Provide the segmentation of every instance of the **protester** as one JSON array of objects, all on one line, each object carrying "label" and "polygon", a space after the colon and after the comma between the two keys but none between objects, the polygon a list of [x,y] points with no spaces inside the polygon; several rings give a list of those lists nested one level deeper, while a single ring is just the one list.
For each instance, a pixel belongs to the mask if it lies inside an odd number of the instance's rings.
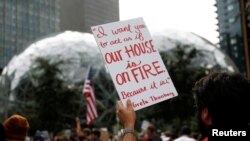
[{"label": "protester", "polygon": [[[117,106],[117,113],[118,117],[120,120],[120,121],[125,129],[129,129],[134,130],[135,123],[136,119],[136,114],[134,110],[133,111],[133,107],[131,101],[132,100],[127,100],[126,107],[124,106],[123,105],[121,101],[118,101]],[[124,141],[136,141],[136,137],[135,135],[131,133],[128,133],[123,135],[121,140]]]},{"label": "protester", "polygon": [[[224,131],[220,136],[245,136],[237,131],[243,131],[243,133],[249,130],[249,126],[250,118],[249,114],[245,114],[249,111],[250,103],[250,81],[245,78],[237,73],[213,73],[203,78],[196,83],[193,89],[194,96],[196,103],[198,115],[200,129],[203,136],[205,136],[214,140],[218,138],[218,134],[212,135],[212,131],[216,129],[219,131]],[[229,134],[230,130],[237,133],[235,135]]]},{"label": "protester", "polygon": [[78,117],[75,118],[76,124],[76,134],[78,137],[80,141],[89,141],[91,137],[90,136],[91,130],[88,128],[86,128],[82,129],[81,127],[80,118]]},{"label": "protester", "polygon": [[[223,140],[222,136],[226,137],[235,136],[241,136],[245,137],[247,134],[249,129],[250,115],[246,113],[249,111],[250,103],[250,82],[245,78],[241,75],[237,73],[226,73],[223,72],[219,73],[213,73],[204,77],[198,81],[196,83],[193,89],[194,94],[194,98],[196,102],[197,109],[199,121],[200,130],[202,135],[206,136],[205,140]],[[128,100],[126,107],[122,105],[121,101],[118,101],[117,114],[121,122],[125,128],[129,128],[134,129],[136,117],[135,111],[134,111],[130,100]],[[133,141],[137,140],[133,134],[128,133],[123,137],[123,141],[128,140]],[[212,135],[211,131],[213,131],[218,134]],[[223,131],[218,135],[221,136],[217,138],[219,131]],[[241,140],[249,140],[246,138],[241,138]]]},{"label": "protester", "polygon": [[33,141],[44,141],[45,140],[43,136],[41,135],[35,135],[33,139]]},{"label": "protester", "polygon": [[173,140],[176,141],[194,141],[196,140],[190,137],[191,133],[191,129],[187,126],[184,126],[181,128],[180,135],[177,139]]},{"label": "protester", "polygon": [[89,140],[94,141],[101,141],[100,136],[101,136],[101,132],[99,130],[95,129],[96,130],[91,131],[90,136],[91,139]]},{"label": "protester", "polygon": [[170,130],[166,130],[168,131],[165,131],[164,135],[165,137],[161,140],[166,141],[173,141],[174,137],[174,133]]},{"label": "protester", "polygon": [[21,141],[25,141],[27,134],[28,134],[29,124],[28,120],[24,117],[20,115],[14,114],[16,115],[13,115],[4,121],[3,125],[4,127],[5,133],[5,137],[6,141],[15,140]]},{"label": "protester", "polygon": [[150,125],[147,129],[147,133],[148,141],[162,141],[162,140],[158,134],[156,133],[155,126],[154,125]]}]

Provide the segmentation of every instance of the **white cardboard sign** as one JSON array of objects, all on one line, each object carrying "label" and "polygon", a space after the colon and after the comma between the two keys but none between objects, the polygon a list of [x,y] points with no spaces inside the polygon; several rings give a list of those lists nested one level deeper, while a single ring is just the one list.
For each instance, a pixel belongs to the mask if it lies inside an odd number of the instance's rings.
[{"label": "white cardboard sign", "polygon": [[174,97],[178,95],[176,90],[165,66],[163,62],[159,53],[154,45],[152,38],[142,18],[138,18],[130,20],[110,23],[91,27],[93,33],[96,41],[98,45],[116,88],[121,101],[125,104],[128,98],[132,101],[134,110],[138,110]]}]

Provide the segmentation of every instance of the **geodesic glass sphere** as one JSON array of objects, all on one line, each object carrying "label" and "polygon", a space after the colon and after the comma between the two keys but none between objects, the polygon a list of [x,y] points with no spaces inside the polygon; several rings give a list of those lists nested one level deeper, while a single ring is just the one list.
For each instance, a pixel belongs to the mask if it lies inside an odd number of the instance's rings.
[{"label": "geodesic glass sphere", "polygon": [[[12,79],[11,85],[11,89],[14,89],[18,84],[20,80],[25,78],[26,75],[29,71],[34,65],[34,60],[39,57],[44,59],[49,60],[50,63],[54,63],[63,60],[63,64],[59,66],[62,72],[64,80],[75,83],[83,81],[85,76],[88,65],[91,65],[98,70],[100,70],[100,68],[104,68],[104,62],[102,58],[99,50],[92,34],[73,31],[66,31],[61,33],[53,35],[48,36],[31,44],[21,53],[13,58],[5,68],[2,74],[7,74]],[[202,52],[203,56],[196,56],[196,58],[192,60],[194,66],[199,66],[211,68],[215,66],[219,66],[223,68],[227,71],[237,71],[237,69],[232,61],[222,52],[207,40],[193,33],[174,30],[166,30],[158,32],[151,32],[156,47],[160,51],[167,51],[174,50],[177,44],[193,45],[197,50]]]},{"label": "geodesic glass sphere", "polygon": [[[155,44],[155,45],[159,50],[160,51],[168,51],[175,50],[177,45],[189,45],[193,47],[200,52],[200,55],[196,55],[191,64],[195,67],[205,67],[210,69],[211,68],[218,67],[224,70],[224,71],[233,72],[238,71],[237,67],[236,66],[231,59],[218,48],[213,44],[204,38],[196,34],[189,32],[184,32],[176,30],[164,30],[162,31],[157,31],[152,33],[152,36],[154,40]],[[188,50],[189,48],[182,47],[183,50]]]}]

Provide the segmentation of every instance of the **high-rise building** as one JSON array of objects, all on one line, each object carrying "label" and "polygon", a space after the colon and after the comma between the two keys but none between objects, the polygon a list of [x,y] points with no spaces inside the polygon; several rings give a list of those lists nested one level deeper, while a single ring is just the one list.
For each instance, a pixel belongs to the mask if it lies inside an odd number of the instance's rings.
[{"label": "high-rise building", "polygon": [[24,48],[28,46],[28,44],[46,35],[57,32],[62,31],[69,30],[85,32],[90,32],[90,27],[94,25],[102,24],[119,20],[119,0],[1,0],[0,3],[0,73],[2,68],[6,65],[15,54],[19,53],[24,50]]},{"label": "high-rise building", "polygon": [[59,0],[1,0],[0,3],[0,68],[3,68],[10,60],[14,54],[20,53],[29,43],[50,33],[59,32],[59,21],[60,23],[59,14]]},{"label": "high-rise building", "polygon": [[239,69],[241,73],[245,74],[249,79],[250,77],[250,35],[249,37],[250,31],[250,11],[249,13],[250,5],[250,1],[248,0],[229,0],[225,1],[221,0],[216,0],[216,2],[215,6],[217,7],[218,21],[218,29],[219,33],[220,45],[221,49],[230,56],[235,63]]},{"label": "high-rise building", "polygon": [[61,21],[60,23],[61,31],[68,30],[78,31],[85,32],[91,32],[90,27],[96,25],[117,21],[119,20],[119,0],[60,0],[60,7],[61,5],[60,12],[60,17]]}]

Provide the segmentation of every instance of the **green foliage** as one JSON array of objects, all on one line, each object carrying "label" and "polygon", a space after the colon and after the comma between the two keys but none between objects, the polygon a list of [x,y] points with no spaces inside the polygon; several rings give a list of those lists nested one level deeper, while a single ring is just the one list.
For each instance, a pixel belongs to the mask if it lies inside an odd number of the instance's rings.
[{"label": "green foliage", "polygon": [[16,98],[18,102],[17,107],[15,112],[21,113],[25,115],[29,120],[31,127],[31,132],[33,133],[37,130],[46,130],[56,132],[63,130],[61,129],[72,128],[75,124],[75,117],[77,116],[80,104],[81,91],[76,87],[71,87],[63,82],[59,77],[61,73],[57,66],[63,62],[51,64],[46,60],[39,58],[36,61],[36,65],[31,70],[28,79],[23,79],[20,85],[16,91]]}]

